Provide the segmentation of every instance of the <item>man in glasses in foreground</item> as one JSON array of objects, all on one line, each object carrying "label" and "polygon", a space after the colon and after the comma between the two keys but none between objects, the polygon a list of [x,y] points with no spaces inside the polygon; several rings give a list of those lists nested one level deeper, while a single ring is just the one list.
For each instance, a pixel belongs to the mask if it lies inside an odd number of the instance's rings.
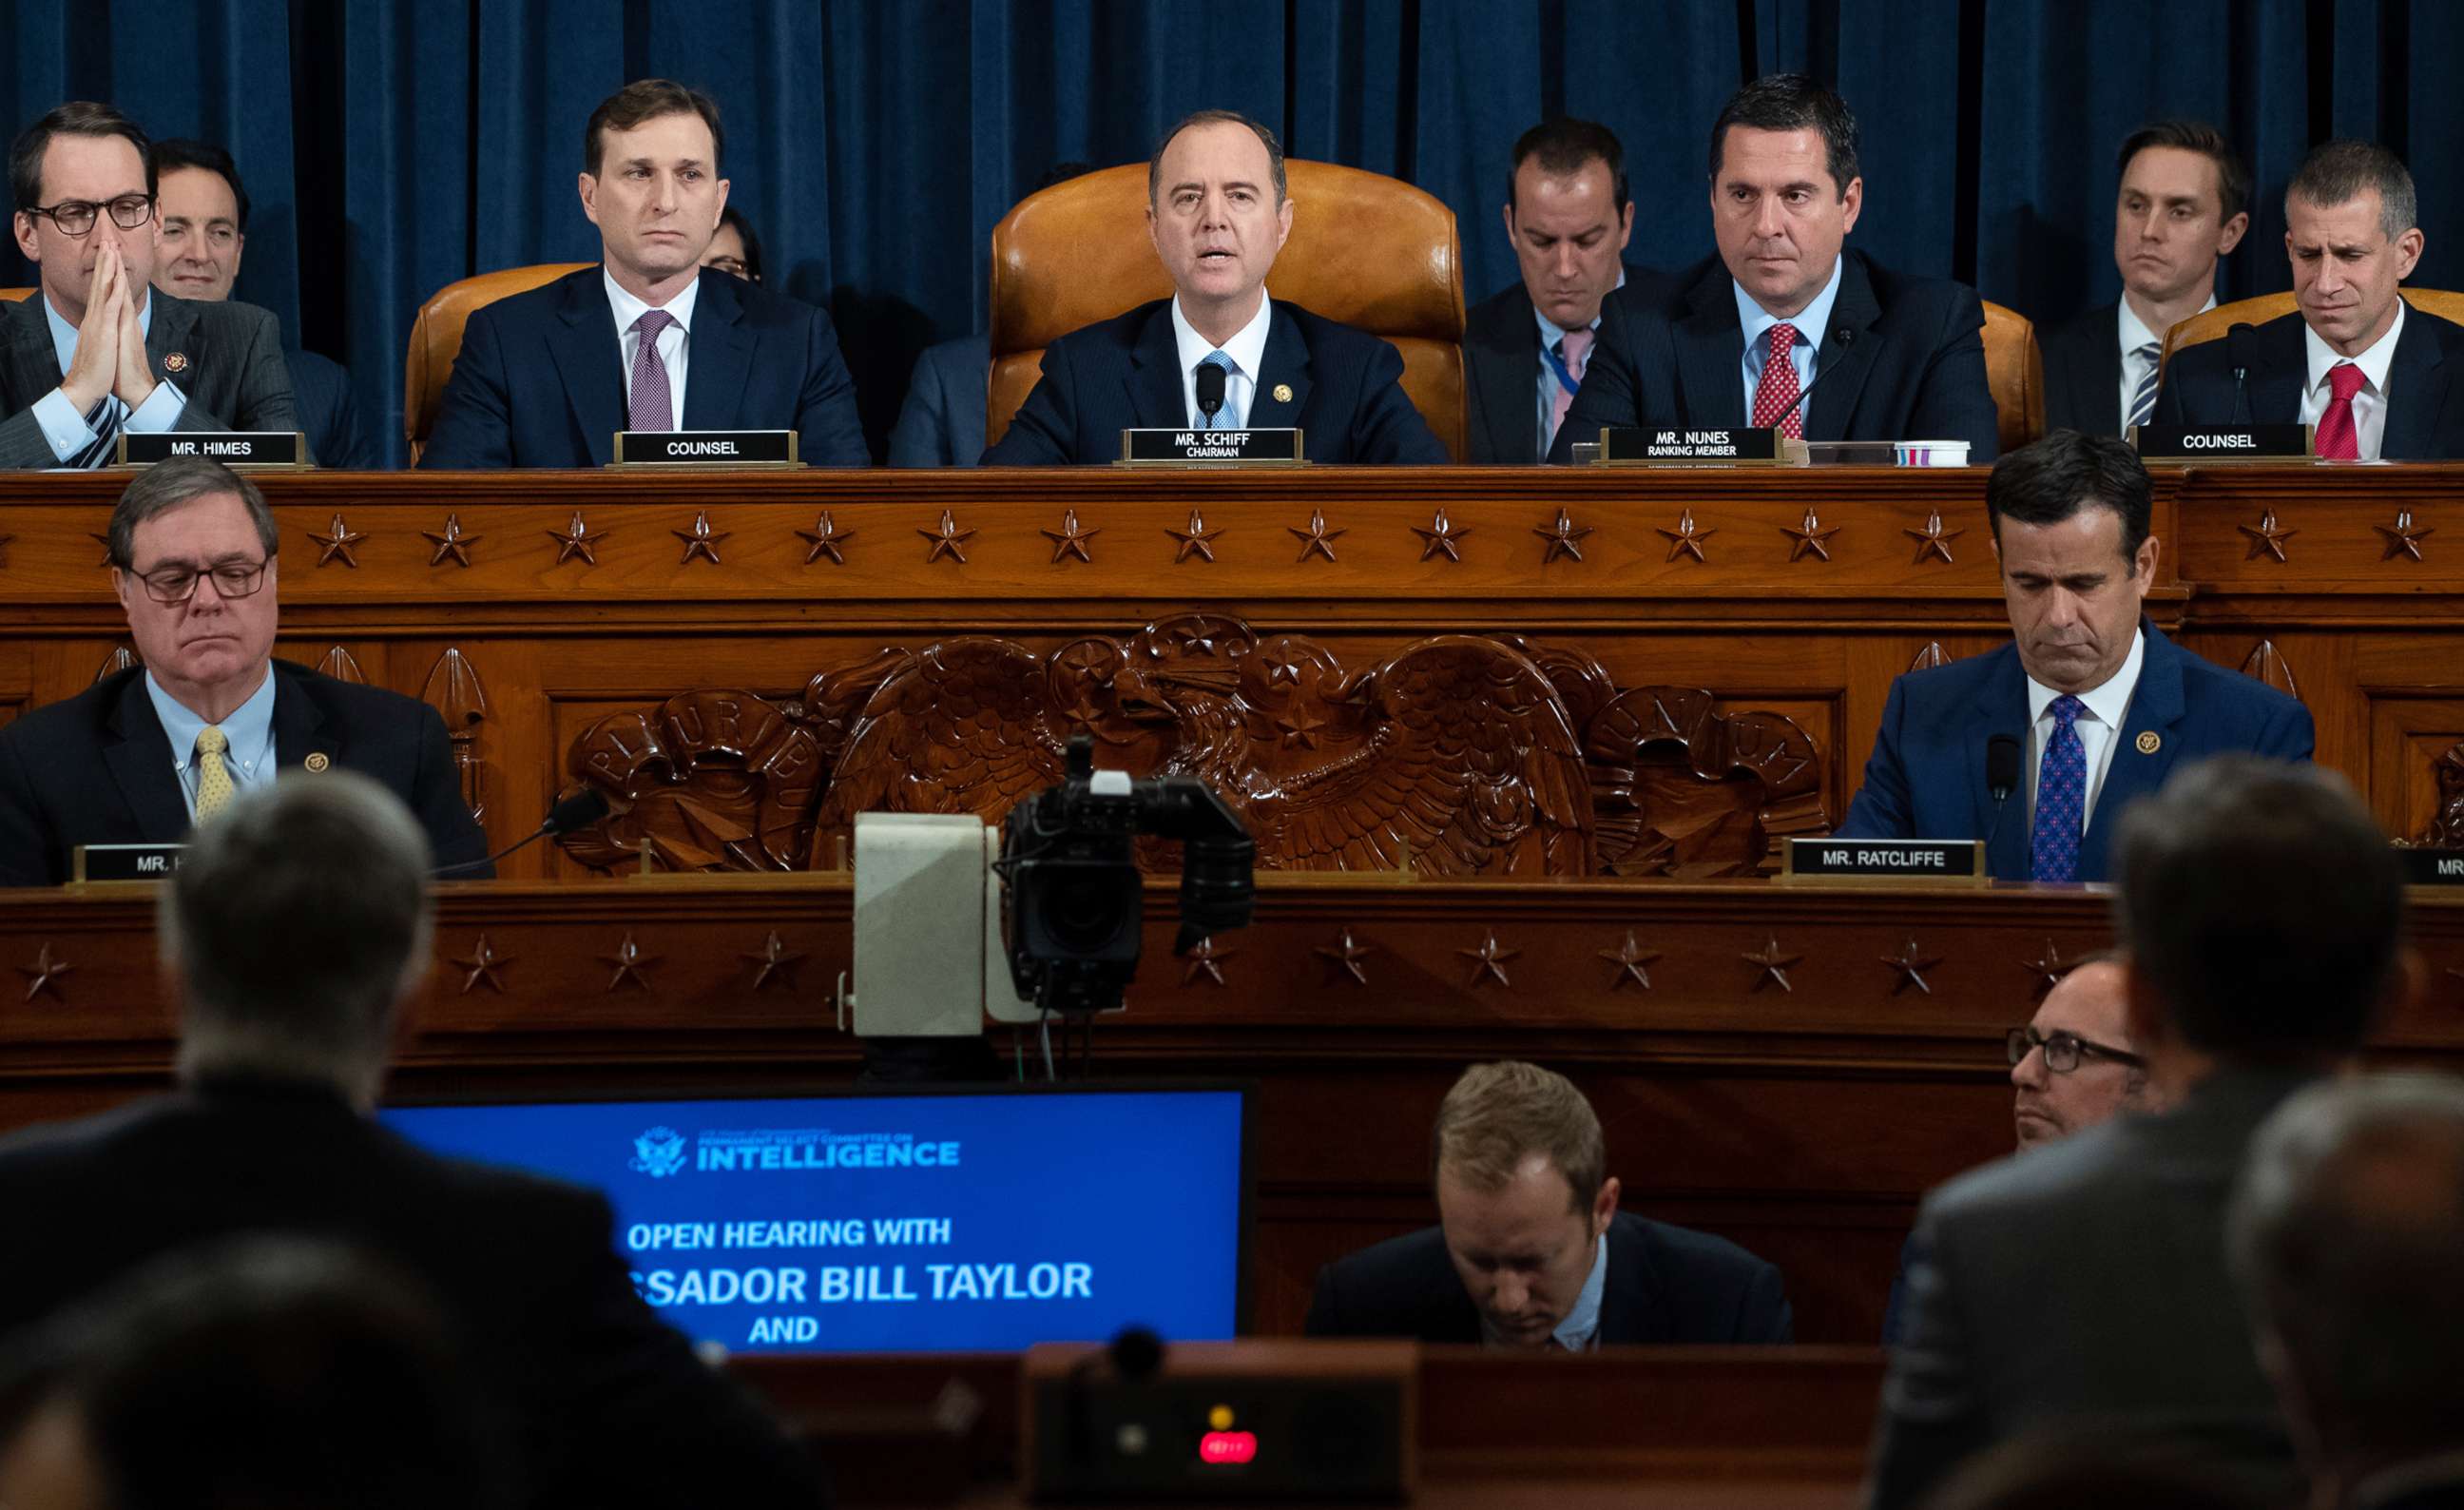
[{"label": "man in glasses in foreground", "polygon": [[121,432],[297,431],[293,395],[275,318],[267,310],[241,303],[197,303],[149,290],[157,235],[156,182],[143,128],[108,105],[79,101],[61,105],[18,135],[11,149],[12,229],[18,251],[38,267],[39,289],[21,303],[0,302],[0,468],[92,468],[111,464]]},{"label": "man in glasses in foreground", "polygon": [[[485,859],[486,838],[464,802],[442,720],[429,705],[398,693],[343,681],[270,657],[278,615],[276,527],[256,486],[215,460],[183,457],[140,472],[117,504],[107,536],[112,576],[142,665],[105,677],[81,694],[0,726],[0,885],[55,885],[69,878],[71,851],[78,844],[176,842],[195,824],[209,823],[237,791],[272,784],[278,772],[356,769],[407,802],[424,828],[440,867]],[[488,875],[484,864],[455,874]]]}]

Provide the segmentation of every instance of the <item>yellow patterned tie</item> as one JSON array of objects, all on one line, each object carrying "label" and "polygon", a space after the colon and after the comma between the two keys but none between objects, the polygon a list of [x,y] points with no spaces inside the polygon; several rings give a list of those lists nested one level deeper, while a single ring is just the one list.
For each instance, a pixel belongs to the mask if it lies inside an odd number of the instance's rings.
[{"label": "yellow patterned tie", "polygon": [[218,814],[230,802],[233,793],[233,785],[224,759],[228,744],[227,736],[218,727],[209,726],[200,731],[196,744],[196,752],[199,774],[195,809],[196,821],[201,825]]}]

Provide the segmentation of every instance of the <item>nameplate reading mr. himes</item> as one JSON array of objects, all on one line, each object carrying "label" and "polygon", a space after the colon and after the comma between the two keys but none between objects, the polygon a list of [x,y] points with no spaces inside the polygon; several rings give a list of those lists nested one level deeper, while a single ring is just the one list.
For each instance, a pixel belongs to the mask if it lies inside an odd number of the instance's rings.
[{"label": "nameplate reading mr. himes", "polygon": [[1661,426],[1604,429],[1602,459],[1610,463],[1720,464],[1774,462],[1780,458],[1780,432],[1771,428],[1713,428]]},{"label": "nameplate reading mr. himes", "polygon": [[1783,857],[1782,879],[1806,882],[1824,881],[1850,883],[1883,881],[1969,885],[1982,884],[1987,878],[1983,842],[1972,840],[1794,838],[1788,840]]},{"label": "nameplate reading mr. himes", "polygon": [[1302,431],[1290,428],[1224,430],[1134,428],[1123,430],[1122,465],[1293,465],[1304,461]]},{"label": "nameplate reading mr. himes", "polygon": [[203,456],[235,467],[297,467],[306,464],[302,437],[297,433],[262,432],[163,432],[137,433],[122,431],[119,436],[118,458],[121,465],[148,466],[183,456]]},{"label": "nameplate reading mr. himes", "polygon": [[622,432],[615,435],[614,461],[615,465],[737,466],[791,466],[798,463],[798,433],[790,430],[761,430],[754,431]]},{"label": "nameplate reading mr. himes", "polygon": [[2133,430],[2132,440],[2143,456],[2205,460],[2309,458],[2314,453],[2311,427],[2298,424],[2271,424],[2235,427],[2183,428],[2142,425]]}]

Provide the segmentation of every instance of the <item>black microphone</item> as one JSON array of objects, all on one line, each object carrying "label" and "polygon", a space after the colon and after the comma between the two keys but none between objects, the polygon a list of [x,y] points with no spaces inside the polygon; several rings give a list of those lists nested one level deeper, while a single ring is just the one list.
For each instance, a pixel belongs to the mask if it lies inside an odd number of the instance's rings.
[{"label": "black microphone", "polygon": [[542,837],[562,834],[596,824],[607,817],[613,809],[607,797],[596,788],[586,787],[558,801],[537,830],[515,844],[485,858],[441,867],[431,873],[431,878],[448,878],[459,873],[473,871],[492,865]]},{"label": "black microphone", "polygon": [[1986,839],[1989,855],[2008,801],[2019,785],[2022,760],[2021,741],[2010,734],[1995,734],[1989,739],[1986,765],[1989,792],[1995,804],[1995,815]]},{"label": "black microphone", "polygon": [[1855,338],[1855,328],[1842,326],[1833,331],[1830,343],[1819,350],[1814,373],[1796,398],[1767,428],[1777,429],[1805,402],[1823,376],[1837,366]]},{"label": "black microphone", "polygon": [[2226,340],[2236,388],[2234,423],[2246,425],[2255,423],[2251,416],[2246,390],[2247,372],[2252,363],[2251,345],[2255,339],[2255,325],[2247,322],[2234,323],[2229,330]]},{"label": "black microphone", "polygon": [[1208,362],[1199,364],[1195,372],[1195,399],[1205,426],[1211,428],[1213,419],[1224,405],[1227,377],[1226,369],[1217,363]]}]

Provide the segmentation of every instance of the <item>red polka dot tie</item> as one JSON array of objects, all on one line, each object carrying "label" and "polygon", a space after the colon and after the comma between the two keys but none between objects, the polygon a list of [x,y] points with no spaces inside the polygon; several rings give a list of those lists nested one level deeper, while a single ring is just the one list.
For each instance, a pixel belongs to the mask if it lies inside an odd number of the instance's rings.
[{"label": "red polka dot tie", "polygon": [[1769,334],[1769,352],[1758,380],[1753,406],[1752,425],[1766,429],[1777,423],[1787,437],[1802,439],[1804,414],[1796,403],[1801,391],[1792,351],[1799,333],[1791,323],[1781,322],[1773,325]]}]

